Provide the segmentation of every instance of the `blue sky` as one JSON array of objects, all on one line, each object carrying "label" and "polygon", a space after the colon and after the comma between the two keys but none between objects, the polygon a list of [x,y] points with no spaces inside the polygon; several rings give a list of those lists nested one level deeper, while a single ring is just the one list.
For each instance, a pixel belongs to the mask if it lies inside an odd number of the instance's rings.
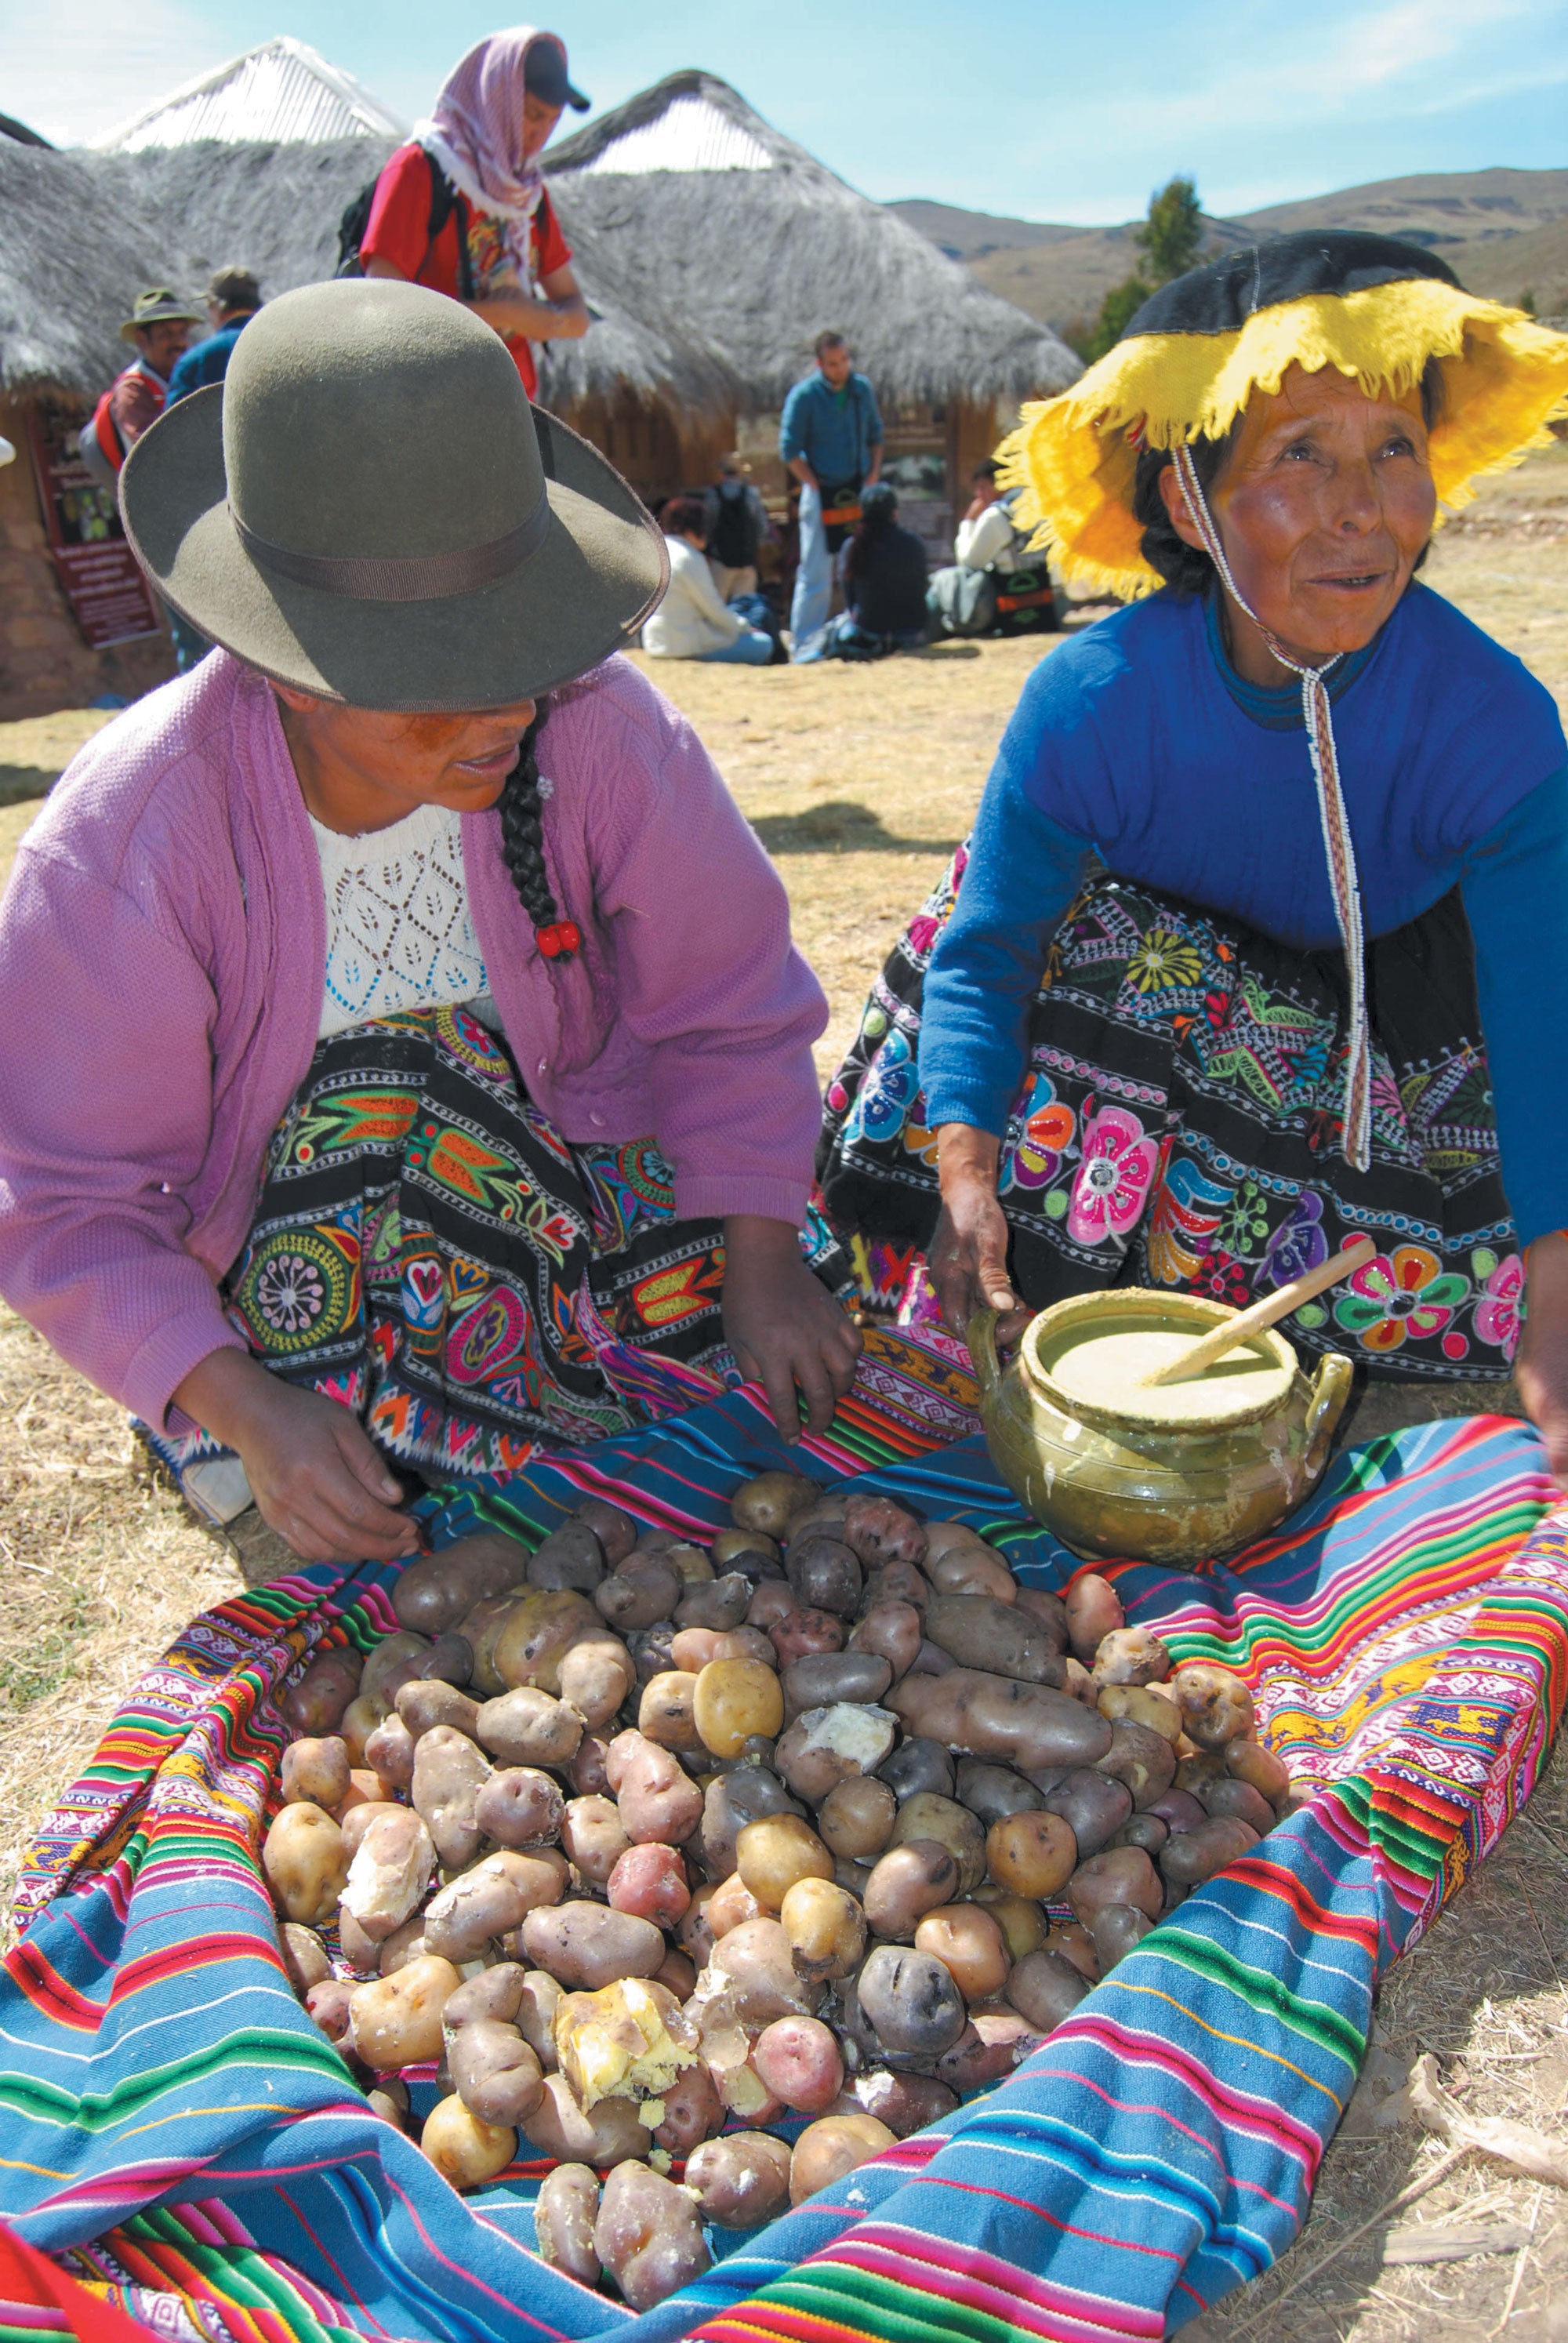
[{"label": "blue sky", "polygon": [[[602,107],[678,66],[699,64],[729,78],[760,111],[876,198],[920,195],[978,208],[1059,221],[1117,221],[1141,210],[1150,189],[1178,169],[1194,172],[1209,209],[1230,213],[1373,179],[1422,171],[1568,166],[1568,0],[784,0],[773,8],[678,0],[564,0],[550,24],[568,41],[575,75]],[[0,0],[0,106],[62,142],[90,139],[180,82],[276,33],[294,33],[352,72],[406,121],[423,111],[449,63],[496,22],[475,0],[434,9],[427,0],[69,0],[56,10],[34,0]]]}]

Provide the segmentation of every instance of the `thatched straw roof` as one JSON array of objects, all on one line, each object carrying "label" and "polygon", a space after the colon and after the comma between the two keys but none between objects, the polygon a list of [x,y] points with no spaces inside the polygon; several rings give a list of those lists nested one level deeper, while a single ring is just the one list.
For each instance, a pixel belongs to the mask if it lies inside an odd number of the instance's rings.
[{"label": "thatched straw roof", "polygon": [[839,325],[850,336],[858,361],[888,399],[1020,397],[1064,387],[1081,371],[1078,358],[1053,335],[979,283],[887,210],[863,196],[758,115],[724,80],[695,69],[673,74],[550,151],[546,170],[585,286],[602,319],[582,341],[549,347],[545,394],[557,403],[612,388],[618,374],[649,390],[670,388],[689,405],[713,404],[728,377],[730,403],[764,410],[777,406],[809,362],[811,341],[825,326]]},{"label": "thatched straw roof", "polygon": [[[0,389],[14,392],[55,386],[95,394],[127,360],[118,330],[138,287],[166,284],[194,299],[216,266],[236,260],[254,268],[268,295],[330,276],[337,263],[337,224],[346,204],[380,167],[395,141],[355,136],[328,143],[196,144],[124,154],[58,153],[0,142]],[[70,223],[70,253],[63,257],[62,222]]]},{"label": "thatched straw roof", "polygon": [[[811,339],[828,323],[847,330],[860,363],[888,400],[1014,397],[1064,387],[1081,371],[1077,358],[1050,334],[769,126],[724,82],[695,70],[670,76],[550,153],[550,185],[595,320],[583,340],[547,347],[540,395],[554,407],[626,387],[694,411],[775,408],[809,362]],[[108,154],[55,153],[0,141],[0,387],[13,391],[53,384],[95,392],[126,360],[117,327],[139,286],[166,283],[194,297],[216,266],[236,261],[254,268],[269,297],[333,273],[339,215],[392,149],[392,140],[358,136],[327,142],[204,143]],[[61,221],[70,222],[70,257],[61,261]]]},{"label": "thatched straw roof", "polygon": [[100,151],[129,151],[210,141],[322,141],[349,136],[397,137],[403,126],[353,75],[332,65],[311,45],[288,35],[267,41],[188,82],[92,143]]},{"label": "thatched straw roof", "polygon": [[117,332],[139,287],[174,281],[178,290],[187,290],[182,273],[157,256],[157,241],[136,203],[127,212],[106,180],[97,159],[0,139],[0,389],[12,392],[56,387],[96,393],[126,364],[128,353]]}]

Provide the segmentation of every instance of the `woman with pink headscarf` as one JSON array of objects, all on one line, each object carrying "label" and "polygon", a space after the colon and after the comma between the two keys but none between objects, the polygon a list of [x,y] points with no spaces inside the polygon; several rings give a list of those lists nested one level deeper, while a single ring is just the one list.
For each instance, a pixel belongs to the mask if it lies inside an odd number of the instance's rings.
[{"label": "woman with pink headscarf", "polygon": [[431,117],[417,126],[415,138],[391,156],[379,176],[359,254],[364,275],[410,280],[461,300],[508,342],[530,399],[537,396],[536,342],[578,337],[588,329],[588,313],[570,265],[571,256],[544,186],[539,158],[566,106],[586,111],[589,102],[568,80],[566,47],[558,35],[520,25],[481,40],[459,61],[442,87]]}]

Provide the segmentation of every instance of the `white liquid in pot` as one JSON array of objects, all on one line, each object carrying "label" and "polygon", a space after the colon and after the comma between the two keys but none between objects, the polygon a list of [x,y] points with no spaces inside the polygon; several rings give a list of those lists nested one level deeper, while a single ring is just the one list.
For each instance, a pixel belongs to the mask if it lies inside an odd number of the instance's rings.
[{"label": "white liquid in pot", "polygon": [[1189,1349],[1209,1330],[1201,1325],[1162,1326],[1111,1321],[1066,1330],[1048,1347],[1040,1362],[1069,1400],[1176,1427],[1186,1422],[1244,1416],[1278,1399],[1282,1373],[1275,1359],[1261,1348],[1245,1344],[1193,1376],[1168,1386],[1138,1389],[1141,1379]]}]

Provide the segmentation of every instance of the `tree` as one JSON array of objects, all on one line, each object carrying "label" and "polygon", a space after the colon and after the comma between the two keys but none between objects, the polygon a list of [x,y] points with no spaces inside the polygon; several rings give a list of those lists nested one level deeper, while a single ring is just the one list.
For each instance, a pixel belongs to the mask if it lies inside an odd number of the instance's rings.
[{"label": "tree", "polygon": [[1150,297],[1153,288],[1137,274],[1111,289],[1104,297],[1096,324],[1084,354],[1092,361],[1104,356],[1114,345],[1135,313]]},{"label": "tree", "polygon": [[1190,176],[1177,176],[1151,196],[1144,224],[1134,232],[1134,241],[1143,256],[1137,272],[1107,293],[1082,354],[1091,360],[1103,357],[1114,345],[1137,310],[1155,289],[1185,272],[1204,257],[1205,229],[1195,183]]},{"label": "tree", "polygon": [[1145,224],[1135,234],[1134,239],[1144,257],[1141,273],[1157,287],[1191,269],[1202,256],[1206,233],[1194,180],[1190,176],[1175,176],[1150,199]]}]

